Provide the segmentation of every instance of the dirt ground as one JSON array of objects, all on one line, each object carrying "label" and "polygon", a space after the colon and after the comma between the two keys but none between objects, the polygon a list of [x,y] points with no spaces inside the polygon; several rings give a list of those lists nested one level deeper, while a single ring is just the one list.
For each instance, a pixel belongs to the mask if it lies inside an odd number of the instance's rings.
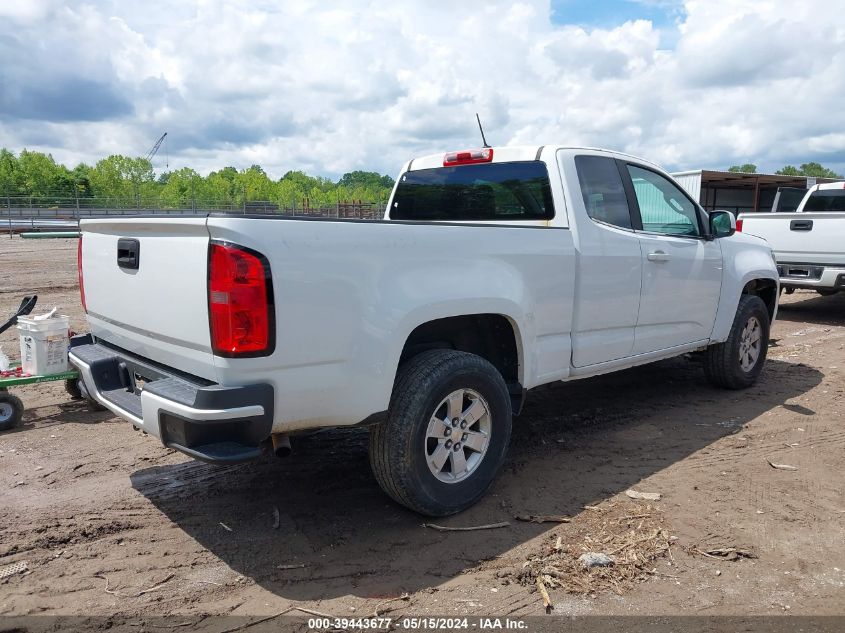
[{"label": "dirt ground", "polygon": [[[695,361],[677,359],[594,379],[544,387],[532,392],[522,417],[517,418],[506,467],[483,501],[469,511],[437,522],[451,527],[510,522],[507,527],[483,531],[441,532],[422,526],[424,519],[392,503],[379,489],[368,467],[365,430],[332,431],[294,439],[292,457],[219,468],[188,459],[106,413],[90,413],[82,403],[70,402],[59,382],[14,389],[28,408],[22,426],[0,435],[0,568],[25,560],[29,571],[0,581],[0,615],[53,614],[272,614],[294,604],[340,616],[369,615],[377,607],[392,614],[544,614],[541,596],[527,573],[560,542],[557,556],[568,559],[642,532],[645,537],[625,551],[639,561],[630,579],[581,574],[580,584],[549,588],[555,614],[691,614],[700,615],[845,614],[845,426],[845,294],[826,298],[807,291],[783,296],[767,364],[759,384],[745,392],[727,392],[709,386]],[[59,305],[77,331],[86,329],[77,293],[74,240],[27,241],[0,236],[0,313],[8,314],[27,291],[37,291],[41,309]],[[520,523],[515,515],[566,515],[571,523]],[[657,502],[629,499],[624,493],[630,488],[663,495]],[[16,333],[0,335],[5,352],[17,355]],[[735,547],[731,560],[699,553]],[[654,525],[664,548],[647,550]],[[792,465],[798,470],[774,469],[769,463]],[[384,601],[408,593],[408,600]]]}]

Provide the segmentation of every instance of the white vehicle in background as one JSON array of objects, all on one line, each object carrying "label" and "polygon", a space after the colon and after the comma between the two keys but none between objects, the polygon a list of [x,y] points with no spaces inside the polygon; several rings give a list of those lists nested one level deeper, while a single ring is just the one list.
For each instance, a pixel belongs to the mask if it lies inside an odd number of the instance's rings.
[{"label": "white vehicle in background", "polygon": [[771,250],[763,240],[735,233],[735,218],[725,210],[708,214],[660,168],[636,157],[604,150],[551,146],[489,148],[426,156],[404,164],[382,221],[366,221],[255,216],[129,217],[81,220],[79,283],[91,333],[71,340],[70,361],[80,370],[86,395],[169,446],[201,460],[224,463],[258,458],[272,446],[277,454],[290,452],[289,435],[311,429],[356,425],[370,426],[370,460],[377,481],[394,500],[425,515],[448,515],[479,500],[504,462],[514,414],[519,414],[528,389],[551,382],[594,376],[692,352],[703,352],[705,373],[712,383],[731,389],[750,387],[762,371],[779,287]]},{"label": "white vehicle in background", "polygon": [[808,190],[794,212],[751,213],[742,214],[736,224],[743,233],[764,238],[771,246],[775,254],[781,285],[789,294],[796,288],[812,289],[825,296],[845,290],[845,181],[815,185]]}]

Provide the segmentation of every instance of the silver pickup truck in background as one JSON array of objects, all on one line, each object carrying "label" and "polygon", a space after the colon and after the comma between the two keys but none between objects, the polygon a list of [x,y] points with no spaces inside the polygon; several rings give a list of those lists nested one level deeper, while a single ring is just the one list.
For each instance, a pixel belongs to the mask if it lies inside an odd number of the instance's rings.
[{"label": "silver pickup truck in background", "polygon": [[845,181],[815,185],[809,189],[794,212],[750,213],[742,214],[737,221],[737,231],[763,238],[768,241],[775,254],[781,286],[790,294],[796,288],[815,289],[819,294],[827,296],[845,290]]}]

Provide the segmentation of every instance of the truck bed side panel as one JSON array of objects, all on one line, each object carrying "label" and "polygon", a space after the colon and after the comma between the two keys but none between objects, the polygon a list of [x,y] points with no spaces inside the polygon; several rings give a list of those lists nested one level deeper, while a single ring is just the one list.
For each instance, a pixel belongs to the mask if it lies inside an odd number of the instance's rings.
[{"label": "truck bed side panel", "polygon": [[265,254],[270,259],[276,302],[276,351],[271,357],[250,359],[214,358],[221,384],[241,384],[270,380],[276,392],[276,431],[287,431],[317,424],[353,424],[378,411],[387,410],[398,360],[407,337],[417,326],[432,320],[465,314],[496,313],[508,318],[516,330],[522,385],[527,387],[567,376],[571,351],[569,335],[574,274],[574,250],[570,232],[565,229],[464,225],[315,221],[221,217],[209,217],[210,237],[241,244]]}]

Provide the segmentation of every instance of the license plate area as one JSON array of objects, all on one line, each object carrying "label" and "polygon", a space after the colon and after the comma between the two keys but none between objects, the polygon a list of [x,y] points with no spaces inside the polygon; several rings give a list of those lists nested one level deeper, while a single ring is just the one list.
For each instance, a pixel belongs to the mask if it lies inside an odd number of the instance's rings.
[{"label": "license plate area", "polygon": [[794,264],[784,264],[778,266],[778,271],[781,278],[795,279],[814,280],[820,279],[824,270],[824,266],[818,266]]}]

